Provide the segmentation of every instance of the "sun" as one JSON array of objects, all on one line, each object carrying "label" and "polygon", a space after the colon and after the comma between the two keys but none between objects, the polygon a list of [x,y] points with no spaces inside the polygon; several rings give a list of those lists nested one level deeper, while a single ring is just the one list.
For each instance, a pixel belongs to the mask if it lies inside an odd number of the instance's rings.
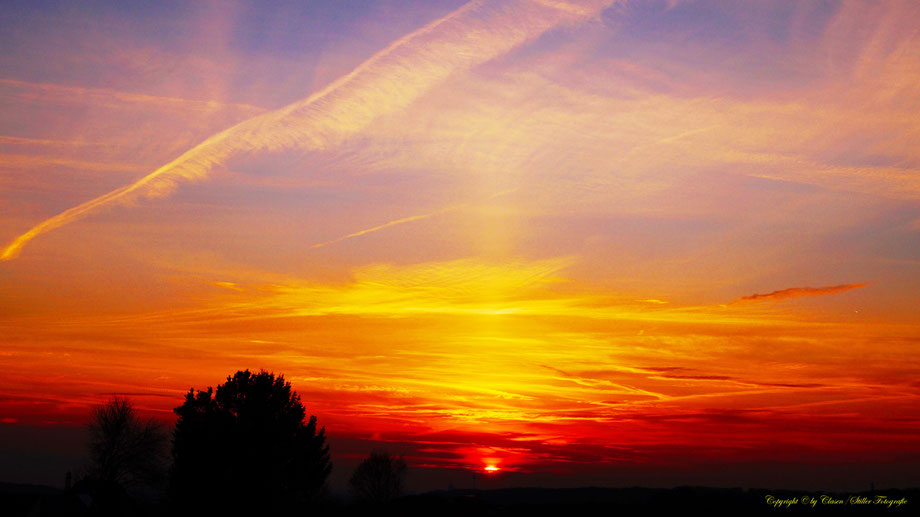
[{"label": "sun", "polygon": [[498,466],[489,464],[491,465],[484,466],[484,471],[489,474],[493,474],[498,472],[501,470]]}]

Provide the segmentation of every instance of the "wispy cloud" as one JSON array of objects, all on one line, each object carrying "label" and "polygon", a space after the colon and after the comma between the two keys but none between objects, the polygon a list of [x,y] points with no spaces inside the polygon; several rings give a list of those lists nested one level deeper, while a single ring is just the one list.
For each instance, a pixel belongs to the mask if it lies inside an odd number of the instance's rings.
[{"label": "wispy cloud", "polygon": [[395,226],[425,219],[438,215],[450,212],[462,207],[464,205],[453,205],[432,212],[406,217],[391,221],[369,228],[348,234],[335,239],[315,244],[310,249],[315,249],[323,247],[356,237],[362,236],[371,233]]},{"label": "wispy cloud", "polygon": [[93,171],[134,171],[143,170],[143,168],[137,165],[122,163],[91,162],[64,158],[33,155],[25,155],[0,153],[0,160],[2,160],[2,164],[0,168],[5,169],[30,170],[45,167],[57,167],[72,168]]},{"label": "wispy cloud", "polygon": [[862,288],[868,285],[864,283],[854,283],[834,286],[820,287],[794,287],[763,294],[755,294],[739,298],[736,302],[773,300],[779,300],[792,298],[831,295],[840,293],[855,289]]},{"label": "wispy cloud", "polygon": [[599,2],[587,9],[558,9],[566,3],[550,6],[524,1],[498,6],[474,1],[393,43],[326,88],[287,107],[257,116],[212,136],[174,160],[135,182],[49,218],[18,237],[2,251],[0,260],[11,260],[33,238],[114,203],[141,197],[161,197],[171,192],[179,182],[204,179],[214,167],[237,153],[294,149],[308,151],[324,149],[359,131],[380,116],[406,107],[431,88],[455,73],[502,55],[508,51],[558,25],[583,20],[591,13],[597,12],[607,2]]},{"label": "wispy cloud", "polygon": [[[403,224],[426,219],[472,206],[472,205],[464,203],[451,205],[426,213],[406,217],[387,222],[376,226],[351,233],[337,238],[312,245],[310,249],[316,249],[340,242],[349,239],[361,236]],[[509,189],[486,197],[483,201],[490,200],[509,193],[517,189]]]},{"label": "wispy cloud", "polygon": [[264,112],[266,108],[238,103],[227,103],[141,94],[101,88],[89,88],[50,83],[37,83],[0,78],[0,99],[6,102],[33,103],[44,106],[51,105],[87,105],[90,109],[107,108],[120,108],[129,105],[142,105],[153,108],[212,112],[220,110],[232,110],[251,116]]}]

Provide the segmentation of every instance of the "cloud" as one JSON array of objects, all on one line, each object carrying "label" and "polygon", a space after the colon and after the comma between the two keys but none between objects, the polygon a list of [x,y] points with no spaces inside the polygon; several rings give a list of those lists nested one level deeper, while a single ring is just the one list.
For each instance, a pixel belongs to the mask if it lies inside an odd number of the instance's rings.
[{"label": "cloud", "polygon": [[854,283],[834,286],[820,287],[796,287],[779,290],[764,294],[756,294],[742,297],[732,303],[748,301],[769,300],[778,300],[802,297],[832,295],[864,287],[869,284],[861,283]]},{"label": "cloud", "polygon": [[100,88],[88,88],[48,83],[36,83],[0,78],[0,99],[22,103],[34,103],[42,106],[53,105],[89,105],[92,109],[109,108],[120,109],[135,105],[140,105],[153,108],[192,111],[212,112],[230,110],[251,116],[267,111],[263,108],[241,103],[226,103],[140,94]]},{"label": "cloud", "polygon": [[[108,206],[137,198],[167,195],[178,183],[206,178],[214,167],[234,156],[285,150],[304,153],[335,149],[337,166],[355,171],[391,171],[403,167],[430,168],[438,173],[495,178],[498,190],[526,173],[529,193],[525,200],[538,210],[557,206],[583,211],[631,208],[634,200],[672,188],[691,175],[715,171],[881,197],[914,200],[920,198],[913,110],[897,96],[868,97],[872,74],[835,72],[795,99],[770,93],[759,97],[713,95],[706,81],[691,73],[679,77],[666,66],[649,67],[643,58],[591,59],[591,34],[579,39],[583,47],[535,45],[534,58],[508,53],[557,26],[588,21],[608,2],[571,3],[547,2],[474,2],[402,38],[320,92],[284,108],[254,117],[214,136],[140,180],[39,223],[0,252],[0,260],[12,259],[31,238]],[[897,25],[885,25],[886,38],[900,42],[896,51],[875,50],[887,75],[910,68],[899,64],[911,57],[912,33]],[[424,214],[372,226],[371,231],[430,217]],[[817,45],[828,52],[844,43],[833,38]],[[651,73],[668,87],[649,87],[644,77]],[[806,61],[813,49],[789,48]],[[872,100],[869,105],[850,101],[859,96]],[[503,56],[496,66],[476,67]],[[656,203],[641,201],[642,209],[656,208]],[[361,146],[346,140],[359,135]],[[854,45],[874,49],[860,39]],[[431,206],[449,206],[454,198]],[[340,239],[364,235],[355,231]],[[868,145],[852,146],[857,138]],[[314,245],[323,248],[337,239]],[[762,48],[747,49],[761,56]]]},{"label": "cloud", "polygon": [[593,2],[590,7],[574,10],[559,9],[564,3],[549,6],[523,1],[497,5],[474,1],[396,41],[324,89],[286,107],[256,116],[212,136],[172,161],[133,183],[63,212],[40,223],[17,238],[3,250],[0,260],[11,260],[33,238],[117,202],[129,201],[139,197],[161,197],[170,193],[180,181],[203,180],[214,167],[236,154],[293,149],[307,152],[329,148],[361,130],[378,117],[405,108],[433,87],[459,71],[465,70],[500,56],[554,27],[588,19],[587,13],[597,12],[608,2]]},{"label": "cloud", "polygon": [[[410,216],[383,223],[370,228],[365,229],[350,233],[337,238],[312,245],[310,249],[316,249],[340,242],[349,239],[386,229],[395,226],[411,222],[422,220],[461,209],[470,207],[470,204],[453,204],[427,213]],[[517,189],[509,189],[486,197],[484,201],[493,199],[509,193]]]},{"label": "cloud", "polygon": [[310,249],[320,248],[352,238],[357,237],[398,225],[411,222],[425,219],[457,209],[460,206],[454,205],[432,212],[403,218],[391,221],[366,229],[355,232],[330,240],[315,244]]},{"label": "cloud", "polygon": [[143,170],[140,166],[124,163],[110,163],[75,160],[64,158],[33,155],[12,154],[0,153],[0,160],[2,160],[1,169],[30,170],[45,167],[57,167],[72,168],[93,171],[132,171]]}]

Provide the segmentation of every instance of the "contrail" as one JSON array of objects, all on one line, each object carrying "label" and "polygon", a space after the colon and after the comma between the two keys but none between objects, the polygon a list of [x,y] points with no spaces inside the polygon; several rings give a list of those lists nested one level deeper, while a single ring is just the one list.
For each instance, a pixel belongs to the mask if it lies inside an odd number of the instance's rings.
[{"label": "contrail", "polygon": [[455,210],[466,205],[452,205],[436,211],[429,213],[412,216],[392,221],[370,228],[342,236],[338,238],[312,245],[310,249],[314,249],[337,243],[348,239],[360,236],[404,223],[425,219]]},{"label": "contrail", "polygon": [[[337,243],[352,238],[357,237],[398,225],[411,222],[425,219],[463,208],[471,206],[471,204],[460,204],[450,205],[432,212],[407,217],[387,222],[374,227],[362,230],[339,237],[335,239],[315,244],[309,248],[314,249]],[[485,198],[484,200],[489,200],[516,191],[517,187],[496,193]]]},{"label": "contrail", "polygon": [[477,0],[469,3],[441,18],[397,40],[321,91],[283,108],[253,117],[212,136],[175,159],[132,184],[120,188],[49,218],[18,237],[3,250],[0,260],[12,260],[31,239],[114,203],[127,201],[139,197],[162,197],[172,191],[180,180],[194,181],[204,179],[214,166],[239,153],[288,149],[311,151],[326,149],[363,129],[375,119],[408,106],[423,94],[455,73],[495,58],[561,24],[586,21],[613,0],[580,2],[577,8],[567,2],[536,2],[528,0],[491,3]]}]

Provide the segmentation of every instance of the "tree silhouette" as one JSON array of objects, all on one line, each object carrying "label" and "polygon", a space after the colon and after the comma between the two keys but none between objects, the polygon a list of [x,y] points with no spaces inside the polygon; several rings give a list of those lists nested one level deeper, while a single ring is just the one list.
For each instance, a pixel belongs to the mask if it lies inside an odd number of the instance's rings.
[{"label": "tree silhouette", "polygon": [[88,426],[90,435],[88,477],[96,483],[130,489],[141,485],[156,486],[164,479],[166,470],[164,454],[167,438],[164,426],[158,421],[152,418],[143,420],[137,415],[132,403],[127,399],[116,396],[99,406],[93,407]]},{"label": "tree silhouette", "polygon": [[165,479],[167,458],[166,453],[167,435],[163,424],[152,418],[144,420],[138,416],[131,401],[116,396],[91,410],[88,426],[89,434],[89,456],[84,475],[74,487],[91,495],[90,511],[92,515],[110,516],[136,515],[138,511],[137,501],[156,497]]},{"label": "tree silhouette", "polygon": [[349,481],[349,486],[358,500],[365,503],[385,504],[396,498],[402,494],[407,467],[405,461],[400,457],[393,457],[384,451],[375,450],[356,468]]},{"label": "tree silhouette", "polygon": [[316,418],[312,416],[304,423],[305,411],[297,394],[283,378],[263,371],[255,375],[246,370],[237,372],[214,391],[210,386],[206,391],[190,390],[183,404],[174,410],[178,417],[174,436],[173,451],[174,464],[170,480],[171,496],[181,510],[240,514],[256,511],[260,513],[297,510],[314,501],[324,488],[331,469],[328,447],[325,443],[325,429],[316,430]]}]

